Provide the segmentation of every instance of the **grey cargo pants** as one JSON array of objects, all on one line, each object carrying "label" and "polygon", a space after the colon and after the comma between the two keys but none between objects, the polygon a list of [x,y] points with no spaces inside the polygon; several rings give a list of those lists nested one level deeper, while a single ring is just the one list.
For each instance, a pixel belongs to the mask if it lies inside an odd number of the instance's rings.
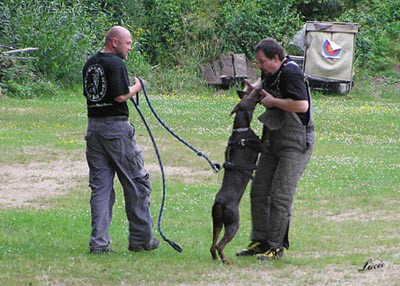
[{"label": "grey cargo pants", "polygon": [[152,236],[152,229],[153,223],[150,211],[150,199],[151,187],[149,176],[144,168],[144,163],[141,151],[135,140],[135,129],[125,117],[108,117],[104,118],[90,118],[85,138],[87,147],[86,156],[89,168],[89,182],[92,190],[90,202],[91,208],[92,230],[89,245],[90,249],[107,248],[111,242],[109,231],[112,219],[112,211],[115,200],[114,179],[116,173],[123,188],[125,203],[125,208],[129,224],[129,244],[133,246],[142,246],[149,242]]}]

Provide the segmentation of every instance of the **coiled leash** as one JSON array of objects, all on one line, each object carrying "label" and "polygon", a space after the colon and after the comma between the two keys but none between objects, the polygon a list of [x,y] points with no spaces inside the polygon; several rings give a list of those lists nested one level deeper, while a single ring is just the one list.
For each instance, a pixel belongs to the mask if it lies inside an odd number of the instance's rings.
[{"label": "coiled leash", "polygon": [[167,238],[163,232],[161,226],[161,222],[164,209],[166,194],[165,182],[165,178],[163,166],[157,145],[148,123],[145,118],[139,107],[139,98],[137,93],[137,103],[132,97],[131,100],[133,104],[140,116],[148,132],[154,148],[159,164],[161,172],[162,178],[162,187],[163,185],[162,194],[162,198],[159,215],[158,218],[158,230],[160,234],[164,241],[165,241],[174,249],[179,252],[183,251],[182,247],[173,241]]},{"label": "coiled leash", "polygon": [[182,143],[194,152],[199,156],[203,157],[209,164],[213,170],[217,173],[218,173],[221,168],[220,164],[216,163],[214,163],[204,154],[191,145],[186,141],[174,132],[170,127],[166,125],[164,121],[162,120],[154,109],[148,96],[147,93],[143,80],[139,78],[140,83],[142,87],[143,92],[148,105],[153,114],[162,126],[173,136],[179,141]]},{"label": "coiled leash", "polygon": [[[182,252],[183,250],[181,246],[166,237],[162,230],[161,223],[165,204],[166,194],[165,174],[160,154],[155,140],[148,123],[145,118],[139,107],[139,94],[136,94],[136,101],[132,98],[130,99],[141,118],[146,128],[152,142],[157,158],[160,167],[162,178],[162,183],[163,187],[162,192],[162,198],[158,220],[157,227],[158,225],[158,230],[163,240],[167,242],[172,248],[178,252]],[[139,78],[140,83],[148,105],[153,114],[160,123],[167,131],[190,149],[200,156],[206,159],[215,172],[218,172],[221,168],[219,164],[212,163],[210,159],[205,155],[199,151],[180,137],[167,126],[158,115],[152,106],[147,94],[143,80]]]}]

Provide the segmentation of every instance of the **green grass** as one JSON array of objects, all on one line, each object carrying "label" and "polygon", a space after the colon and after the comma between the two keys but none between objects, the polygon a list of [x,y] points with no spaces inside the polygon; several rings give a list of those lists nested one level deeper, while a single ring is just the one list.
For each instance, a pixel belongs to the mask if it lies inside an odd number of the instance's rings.
[{"label": "green grass", "polygon": [[[183,254],[177,253],[165,243],[156,251],[148,253],[131,253],[127,251],[127,226],[121,187],[116,183],[117,199],[111,233],[117,254],[94,256],[88,255],[88,243],[90,227],[89,191],[84,173],[65,196],[37,200],[49,206],[41,210],[30,207],[0,209],[0,285],[240,285],[244,284],[289,285],[350,285],[376,285],[376,274],[384,273],[378,284],[399,285],[400,246],[398,236],[400,229],[398,210],[400,206],[400,116],[400,97],[398,93],[383,97],[368,96],[361,89],[347,96],[336,97],[314,96],[315,124],[318,139],[313,157],[299,185],[295,199],[291,232],[291,247],[284,259],[267,264],[259,264],[252,258],[237,259],[234,254],[249,243],[250,223],[250,206],[248,192],[244,195],[241,205],[241,226],[235,238],[226,248],[226,255],[235,263],[232,267],[213,262],[209,254],[212,231],[210,210],[222,179],[222,173],[214,175],[207,163],[167,134],[152,117],[142,99],[141,106],[147,117],[159,144],[164,164],[181,170],[184,174],[167,176],[167,198],[163,226],[165,234],[184,248]],[[79,94],[67,93],[61,96],[28,100],[14,99],[0,99],[0,167],[12,168],[16,163],[28,166],[34,162],[51,163],[67,157],[81,162],[85,150],[84,135],[87,121],[84,98]],[[238,100],[231,91],[224,95],[177,95],[152,96],[154,106],[169,126],[216,162],[222,163],[226,141],[229,135],[232,121],[228,114]],[[143,125],[131,107],[132,120],[136,126],[138,142],[144,149],[146,164],[156,164],[156,158]],[[374,279],[369,273],[361,274],[356,270],[370,257],[380,258],[389,265],[385,270],[375,270]],[[152,204],[153,217],[156,223],[161,196],[160,172],[153,172],[151,176],[153,185]],[[260,124],[254,119],[254,128],[260,132]]]}]

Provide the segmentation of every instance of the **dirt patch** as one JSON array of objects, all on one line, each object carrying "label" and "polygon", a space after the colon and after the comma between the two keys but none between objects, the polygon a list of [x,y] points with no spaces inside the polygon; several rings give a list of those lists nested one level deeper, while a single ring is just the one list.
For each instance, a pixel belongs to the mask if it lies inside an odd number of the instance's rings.
[{"label": "dirt patch", "polygon": [[[176,180],[182,182],[186,184],[190,184],[204,182],[210,182],[210,180],[216,180],[215,173],[211,170],[203,170],[198,168],[190,167],[182,167],[164,166],[164,172],[167,180]],[[158,164],[146,164],[146,170],[152,175],[161,176],[160,168]]]},{"label": "dirt patch", "polygon": [[47,208],[47,206],[39,201],[42,199],[46,199],[61,196],[66,194],[68,190],[76,186],[83,177],[87,177],[88,171],[86,162],[82,160],[74,160],[65,158],[56,161],[46,162],[34,162],[26,164],[20,164],[0,165],[0,179],[2,183],[0,186],[0,208],[21,207],[30,207],[38,209]]},{"label": "dirt patch", "polygon": [[[61,196],[67,194],[68,191],[87,181],[88,175],[88,168],[84,155],[78,158],[61,158],[54,159],[48,162],[33,162],[25,164],[18,164],[0,165],[0,204],[0,208],[17,208],[28,207],[36,209],[44,209],[49,208],[49,204],[43,202],[48,199]],[[191,183],[209,181],[211,177],[216,177],[212,171],[208,170],[201,170],[196,168],[164,166],[164,170],[167,180],[173,180],[189,184]],[[161,175],[158,164],[146,164],[146,168],[152,177],[160,177]]]}]

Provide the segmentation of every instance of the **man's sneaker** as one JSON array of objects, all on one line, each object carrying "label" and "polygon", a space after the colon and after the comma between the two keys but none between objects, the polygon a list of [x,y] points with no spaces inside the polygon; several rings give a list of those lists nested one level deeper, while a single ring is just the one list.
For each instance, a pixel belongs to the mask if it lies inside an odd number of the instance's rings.
[{"label": "man's sneaker", "polygon": [[146,245],[142,246],[133,246],[129,245],[128,248],[128,250],[135,252],[139,252],[143,250],[148,251],[154,250],[154,249],[158,248],[160,244],[160,240],[156,237],[153,237]]},{"label": "man's sneaker", "polygon": [[101,248],[91,248],[90,250],[90,254],[100,254],[111,253],[115,253],[117,252],[112,249],[108,247],[103,247]]},{"label": "man's sneaker", "polygon": [[267,261],[272,260],[279,259],[284,256],[284,252],[283,248],[279,248],[279,247],[277,248],[270,248],[269,250],[262,254],[258,256],[258,261]]},{"label": "man's sneaker", "polygon": [[236,253],[236,256],[253,256],[259,254],[265,253],[269,248],[267,243],[263,242],[256,241],[252,241],[247,248],[243,250]]}]

